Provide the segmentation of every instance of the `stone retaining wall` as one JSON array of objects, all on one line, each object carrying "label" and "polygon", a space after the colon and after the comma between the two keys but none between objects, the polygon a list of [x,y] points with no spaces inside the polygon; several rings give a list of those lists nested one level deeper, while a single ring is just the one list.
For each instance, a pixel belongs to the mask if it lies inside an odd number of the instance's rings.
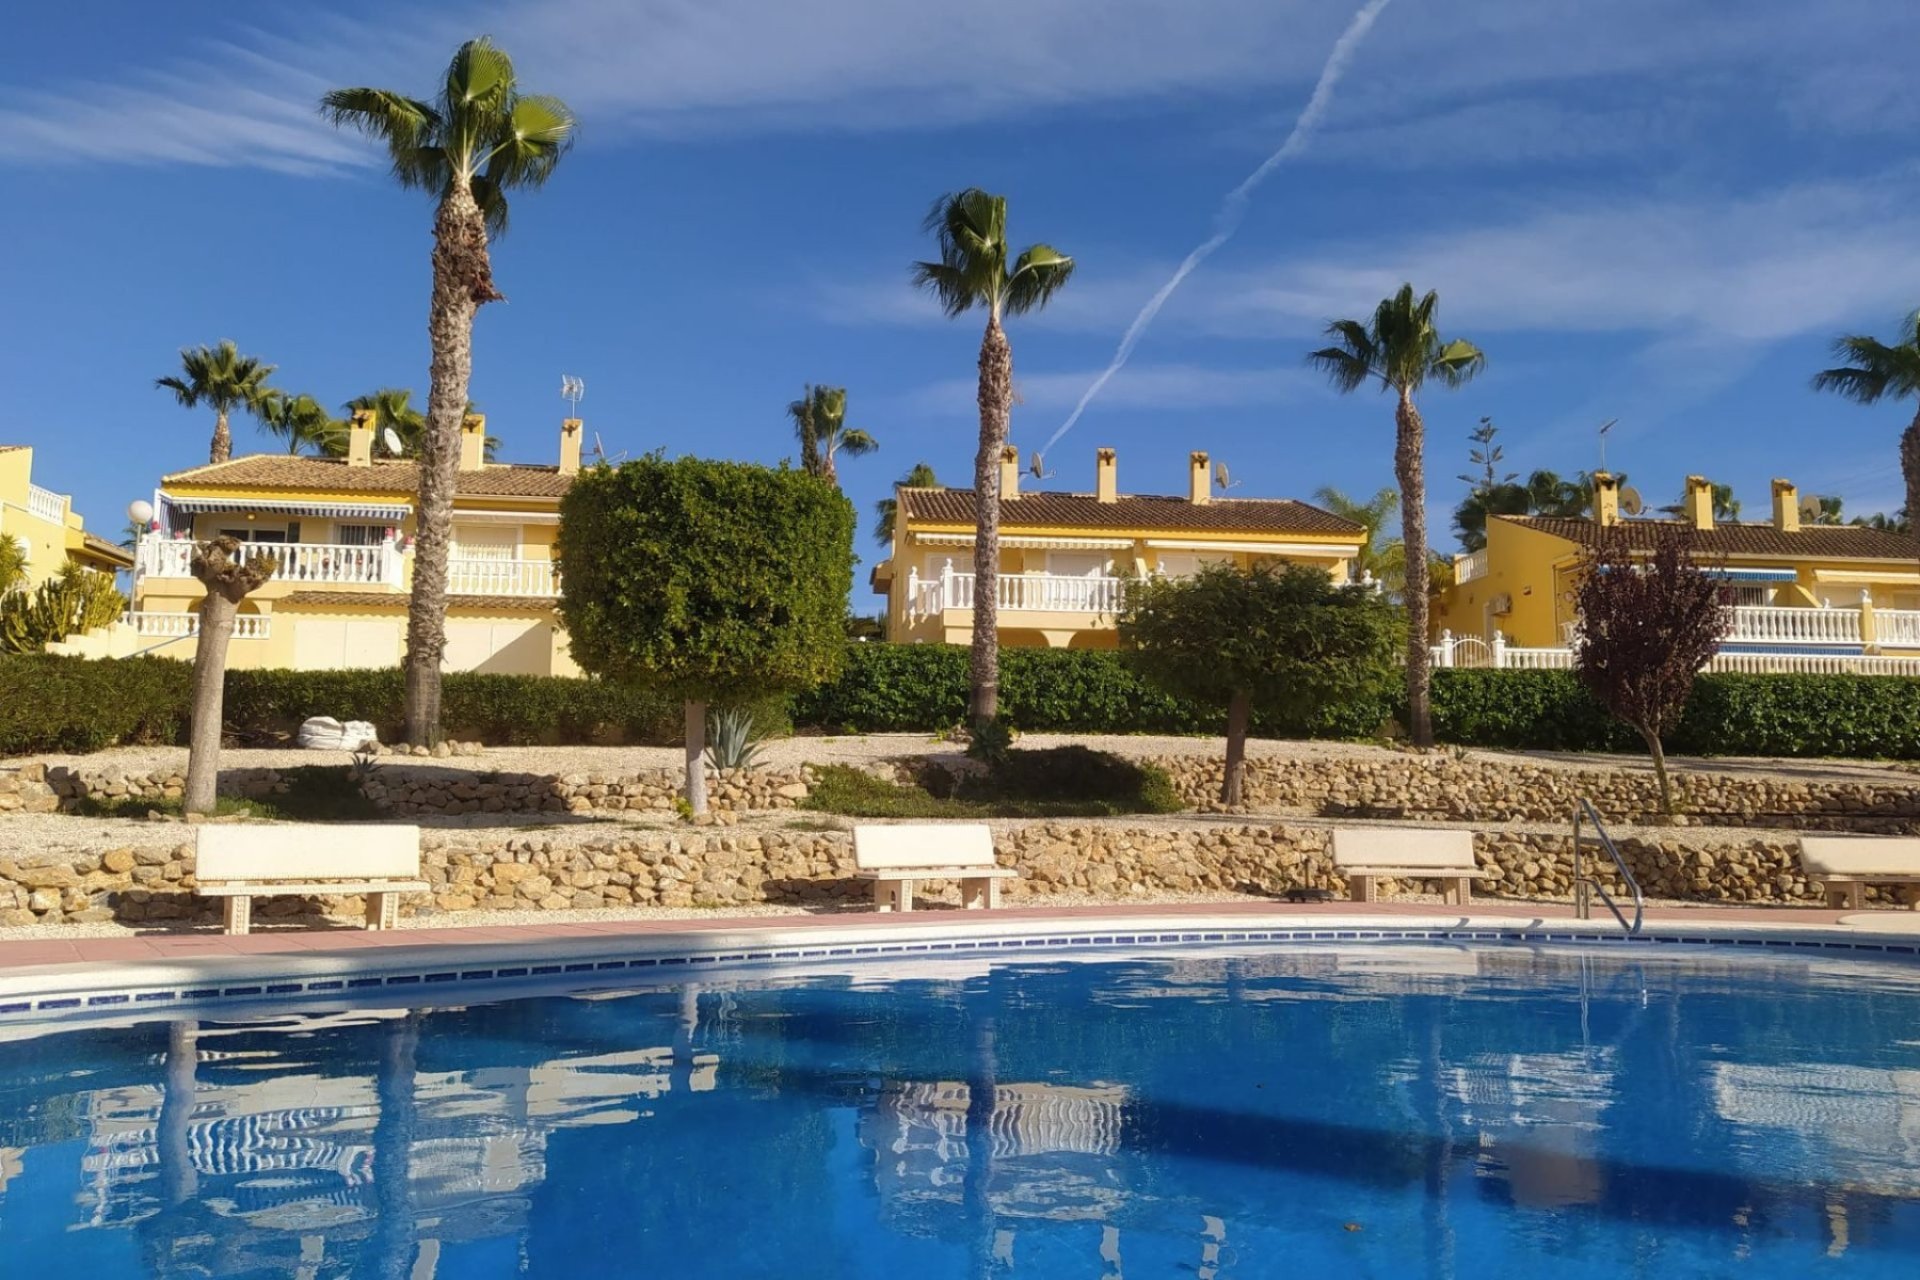
[{"label": "stone retaining wall", "polygon": [[[1489,822],[1570,820],[1576,798],[1586,796],[1609,824],[1636,825],[1655,819],[1659,812],[1657,783],[1650,771],[1600,767],[1550,767],[1521,761],[1406,753],[1380,756],[1248,760],[1243,789],[1244,806],[1255,809],[1288,809],[1328,817],[1351,816]],[[1903,834],[1920,832],[1920,776],[1912,786],[1780,776],[1794,767],[1788,764],[1769,774],[1673,773],[1676,796],[1684,825],[1755,827]],[[1181,798],[1196,808],[1217,807],[1225,762],[1217,757],[1179,756],[1152,761],[1168,771]]]},{"label": "stone retaining wall", "polygon": [[[731,905],[763,902],[817,904],[865,899],[870,886],[854,879],[850,838],[844,831],[755,830],[557,834],[474,828],[425,831],[422,872],[434,890],[405,899],[404,914],[456,914],[471,910]],[[1118,825],[1036,822],[999,825],[994,834],[1000,862],[1023,873],[1002,890],[1013,901],[1069,891],[1119,896],[1160,890],[1277,893],[1296,887],[1325,888],[1343,896],[1347,886],[1331,867],[1326,826],[1303,823],[1127,827]],[[132,922],[212,922],[218,904],[192,895],[193,848],[157,832],[153,843],[71,858],[17,851],[0,860],[0,924],[119,919]],[[1723,902],[1819,905],[1819,896],[1800,874],[1792,837],[1764,834],[1727,838],[1699,832],[1622,840],[1622,852],[1649,896]],[[1484,896],[1567,896],[1571,889],[1570,839],[1557,833],[1477,833]],[[259,899],[255,914],[270,919],[323,913],[357,921],[358,898]],[[927,897],[952,896],[952,886],[931,883]],[[1432,886],[1382,884],[1383,892]]]}]

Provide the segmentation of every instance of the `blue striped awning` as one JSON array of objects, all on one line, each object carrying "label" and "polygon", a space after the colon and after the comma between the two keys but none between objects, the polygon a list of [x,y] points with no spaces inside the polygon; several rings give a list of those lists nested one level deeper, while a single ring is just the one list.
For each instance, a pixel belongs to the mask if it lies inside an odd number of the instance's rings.
[{"label": "blue striped awning", "polygon": [[1711,568],[1705,571],[1711,576],[1727,581],[1749,583],[1790,583],[1797,580],[1796,571],[1790,568]]},{"label": "blue striped awning", "polygon": [[175,513],[182,515],[250,513],[380,521],[390,524],[400,524],[411,511],[410,503],[375,503],[292,501],[265,499],[205,498],[183,498],[162,494],[162,502]]}]

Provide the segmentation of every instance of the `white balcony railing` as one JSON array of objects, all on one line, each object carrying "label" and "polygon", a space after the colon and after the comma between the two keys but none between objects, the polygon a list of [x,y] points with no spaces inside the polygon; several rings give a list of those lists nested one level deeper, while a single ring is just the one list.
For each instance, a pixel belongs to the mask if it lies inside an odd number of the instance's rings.
[{"label": "white balcony railing", "polygon": [[557,595],[557,577],[552,560],[528,559],[510,559],[506,560],[458,558],[449,561],[449,594],[552,598]]},{"label": "white balcony railing", "polygon": [[[254,544],[279,562],[273,580],[313,584],[337,584],[402,586],[402,555],[390,544],[360,545],[310,543]],[[160,578],[191,578],[192,539],[146,538],[139,545],[136,555],[136,574]]]},{"label": "white balcony railing", "polygon": [[1860,614],[1858,609],[1800,608],[1772,606],[1736,606],[1733,610],[1733,625],[1725,643],[1753,643],[1811,645],[1858,645],[1863,643]]},{"label": "white balcony railing", "polygon": [[1487,576],[1488,570],[1488,559],[1486,551],[1482,549],[1465,555],[1456,556],[1454,560],[1455,582],[1462,585]]},{"label": "white balcony railing", "polygon": [[[136,634],[143,637],[173,638],[197,635],[200,619],[198,612],[134,611],[123,614],[122,621],[133,628]],[[235,617],[233,635],[234,639],[265,639],[271,635],[271,615],[243,614]]]},{"label": "white balcony railing", "polygon": [[[1080,576],[1033,574],[1002,574],[997,580],[996,599],[999,610],[1027,610],[1110,615],[1119,612],[1126,579],[1115,576]],[[975,598],[975,575],[948,571],[923,581],[914,570],[909,577],[909,596],[915,616],[927,616],[949,609],[972,610]]]},{"label": "white balcony railing", "polygon": [[1884,609],[1875,608],[1872,627],[1874,642],[1883,647],[1920,648],[1920,611]]},{"label": "white balcony railing", "polygon": [[29,483],[28,511],[34,517],[57,524],[64,524],[69,502],[67,496]]}]

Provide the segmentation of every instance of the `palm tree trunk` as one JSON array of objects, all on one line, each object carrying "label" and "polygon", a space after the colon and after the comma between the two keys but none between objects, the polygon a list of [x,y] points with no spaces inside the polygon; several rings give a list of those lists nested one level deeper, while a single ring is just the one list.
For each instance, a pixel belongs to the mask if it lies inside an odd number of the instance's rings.
[{"label": "palm tree trunk", "polygon": [[708,809],[704,770],[706,702],[688,701],[684,705],[684,746],[686,795],[691,811],[696,814],[705,814]]},{"label": "palm tree trunk", "polygon": [[456,184],[441,202],[436,218],[429,334],[431,347],[429,399],[418,464],[419,490],[413,574],[408,621],[405,682],[407,742],[434,746],[441,740],[441,667],[444,655],[448,565],[462,421],[467,409],[472,363],[472,322],[480,304],[501,299],[492,282],[484,219],[467,186]]},{"label": "palm tree trunk", "polygon": [[228,412],[223,409],[217,411],[215,427],[210,443],[209,464],[223,463],[230,460],[232,449]]},{"label": "palm tree trunk", "polygon": [[210,586],[201,606],[194,670],[190,730],[190,752],[183,804],[186,813],[211,814],[215,808],[222,734],[225,663],[238,603]]},{"label": "palm tree trunk", "polygon": [[1414,745],[1425,748],[1433,744],[1430,704],[1430,661],[1428,631],[1428,551],[1424,498],[1424,425],[1409,392],[1401,390],[1396,415],[1395,477],[1400,487],[1404,554],[1405,599],[1409,626],[1407,660],[1409,731]]},{"label": "palm tree trunk", "polygon": [[1920,412],[1916,412],[1914,419],[1903,433],[1900,442],[1900,459],[1906,494],[1906,512],[1911,536],[1920,539]]},{"label": "palm tree trunk", "polygon": [[978,403],[981,436],[975,474],[976,537],[970,671],[972,720],[976,728],[990,724],[998,717],[998,673],[997,585],[999,553],[999,457],[1008,437],[1012,386],[1012,356],[997,311],[989,316],[979,356]]},{"label": "palm tree trunk", "polygon": [[1250,712],[1250,699],[1245,692],[1235,692],[1229,700],[1226,735],[1226,761],[1221,803],[1228,806],[1238,806],[1242,802],[1245,768],[1245,746],[1249,728]]}]

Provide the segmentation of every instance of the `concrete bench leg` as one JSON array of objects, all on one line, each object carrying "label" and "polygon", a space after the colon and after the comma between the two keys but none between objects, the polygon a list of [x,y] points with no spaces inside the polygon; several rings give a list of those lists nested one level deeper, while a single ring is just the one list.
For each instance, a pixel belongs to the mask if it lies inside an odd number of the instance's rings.
[{"label": "concrete bench leg", "polygon": [[398,894],[385,892],[372,892],[365,897],[365,927],[370,930],[391,930],[397,928],[398,914]]},{"label": "concrete bench leg", "polygon": [[1827,884],[1826,889],[1827,906],[1831,909],[1858,911],[1865,909],[1864,892],[1866,886],[1861,882],[1841,884]]},{"label": "concrete bench leg", "polygon": [[910,912],[913,908],[913,882],[910,878],[895,881],[879,880],[874,881],[874,902],[876,911],[883,912],[895,911]]},{"label": "concrete bench leg", "polygon": [[963,906],[969,909],[997,909],[999,905],[999,879],[992,877],[961,879],[961,894]]},{"label": "concrete bench leg", "polygon": [[230,935],[246,935],[250,933],[251,911],[251,897],[244,895],[234,895],[224,899],[224,922],[225,932]]},{"label": "concrete bench leg", "polygon": [[1350,877],[1350,900],[1354,902],[1369,903],[1376,900],[1376,878],[1369,875],[1355,875]]},{"label": "concrete bench leg", "polygon": [[1443,899],[1447,904],[1463,906],[1469,905],[1471,901],[1471,879],[1464,877],[1458,877],[1446,883]]}]

